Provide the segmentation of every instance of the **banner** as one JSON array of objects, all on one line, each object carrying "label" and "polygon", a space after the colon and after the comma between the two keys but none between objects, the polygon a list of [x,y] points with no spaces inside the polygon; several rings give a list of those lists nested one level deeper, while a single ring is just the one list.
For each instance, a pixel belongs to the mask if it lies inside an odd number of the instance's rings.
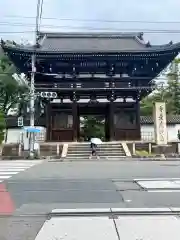
[{"label": "banner", "polygon": [[166,145],[167,143],[167,134],[166,117],[166,107],[165,102],[156,102],[154,108],[154,122],[155,138],[156,144],[161,145]]}]

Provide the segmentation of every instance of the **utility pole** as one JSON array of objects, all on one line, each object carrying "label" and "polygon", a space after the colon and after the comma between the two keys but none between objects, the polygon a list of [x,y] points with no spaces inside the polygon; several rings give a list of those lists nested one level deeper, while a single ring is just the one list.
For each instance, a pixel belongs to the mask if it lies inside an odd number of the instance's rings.
[{"label": "utility pole", "polygon": [[[31,128],[34,128],[35,124],[35,89],[34,82],[35,84],[36,66],[36,50],[38,43],[38,37],[39,21],[41,0],[37,0],[37,6],[36,23],[35,35],[34,44],[34,50],[31,57],[31,66],[32,64],[31,75],[30,92],[30,124]],[[30,135],[29,156],[33,159],[34,157],[34,138],[35,140],[34,132],[31,132]]]},{"label": "utility pole", "polygon": [[[31,128],[34,128],[35,122],[35,107],[34,109],[35,101],[35,90],[34,83],[36,71],[35,61],[36,63],[36,57],[35,53],[33,53],[31,59],[32,68],[31,72],[31,76],[30,93],[30,124]],[[29,147],[30,153],[29,152],[30,158],[34,158],[34,133],[32,132],[30,132],[30,145]]]}]

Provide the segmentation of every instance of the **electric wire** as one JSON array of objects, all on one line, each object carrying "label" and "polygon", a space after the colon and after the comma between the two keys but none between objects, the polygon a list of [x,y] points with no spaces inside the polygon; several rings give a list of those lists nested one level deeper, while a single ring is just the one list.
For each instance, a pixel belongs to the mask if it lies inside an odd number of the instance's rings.
[{"label": "electric wire", "polygon": [[[67,21],[73,21],[82,22],[94,22],[111,23],[140,23],[157,24],[180,24],[180,21],[154,21],[142,20],[119,20],[101,19],[90,19],[72,18],[64,18],[46,17],[42,17],[42,19],[46,20],[50,20]],[[29,16],[13,15],[5,15],[4,18],[17,18],[30,19],[34,19],[37,17],[33,16]],[[0,17],[3,18],[3,16]]]},{"label": "electric wire", "polygon": [[[133,29],[128,28],[124,29],[120,28],[101,28],[85,27],[65,26],[46,26],[47,29],[48,27],[52,29],[52,28],[57,29],[57,28],[61,29],[65,29],[64,33],[70,31],[75,33],[78,31],[72,31],[74,30],[78,30],[82,32],[87,33],[87,32],[83,30],[86,30],[93,33],[98,32],[104,32],[111,33],[116,32],[127,33],[131,32],[133,33],[140,32],[152,34],[180,34],[180,30],[176,29],[177,30],[163,29]],[[0,34],[19,34],[28,33],[32,33],[35,31],[33,30],[23,30],[19,31],[0,31]],[[46,32],[48,32],[46,28],[45,33]],[[43,26],[44,25],[41,25],[41,29]],[[52,32],[51,30],[50,32]]]}]

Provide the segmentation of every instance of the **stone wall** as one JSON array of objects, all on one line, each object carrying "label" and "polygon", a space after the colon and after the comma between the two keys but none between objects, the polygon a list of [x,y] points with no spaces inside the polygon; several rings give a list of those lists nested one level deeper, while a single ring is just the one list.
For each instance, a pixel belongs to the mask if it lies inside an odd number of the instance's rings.
[{"label": "stone wall", "polygon": [[178,151],[178,142],[169,142],[166,146],[160,147],[162,146],[158,146],[154,143],[150,142],[130,142],[132,143],[127,143],[127,147],[128,146],[131,153],[133,156],[133,149],[135,149],[135,151],[143,151],[150,152],[150,150],[152,154],[163,154],[167,155],[172,154],[179,154]]},{"label": "stone wall", "polygon": [[[22,147],[18,144],[4,144],[2,147],[2,159],[8,158],[11,159],[11,158],[22,159],[27,158],[28,154],[28,152],[26,151],[24,151],[23,147]],[[40,157],[49,157],[60,158],[62,153],[63,145],[61,144],[52,143],[48,144],[42,143],[40,145]]]}]

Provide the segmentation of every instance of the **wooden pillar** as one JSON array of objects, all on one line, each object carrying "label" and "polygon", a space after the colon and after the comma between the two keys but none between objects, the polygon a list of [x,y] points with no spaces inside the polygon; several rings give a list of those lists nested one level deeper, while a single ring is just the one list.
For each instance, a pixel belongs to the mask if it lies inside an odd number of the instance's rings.
[{"label": "wooden pillar", "polygon": [[51,105],[49,101],[48,101],[46,105],[46,141],[51,141],[51,135],[52,137],[51,130],[52,132],[51,120],[51,116],[52,112],[51,109]]},{"label": "wooden pillar", "polygon": [[137,117],[136,126],[137,130],[136,139],[134,140],[141,140],[141,132],[140,117],[140,104],[138,100],[136,102],[136,119]]},{"label": "wooden pillar", "polygon": [[114,103],[115,102],[111,101],[109,103],[109,133],[110,141],[114,141],[115,139],[115,133],[114,118]]},{"label": "wooden pillar", "polygon": [[73,141],[77,141],[78,139],[78,121],[79,123],[78,118],[78,108],[77,103],[78,102],[74,101],[72,103],[72,109],[73,123]]}]

